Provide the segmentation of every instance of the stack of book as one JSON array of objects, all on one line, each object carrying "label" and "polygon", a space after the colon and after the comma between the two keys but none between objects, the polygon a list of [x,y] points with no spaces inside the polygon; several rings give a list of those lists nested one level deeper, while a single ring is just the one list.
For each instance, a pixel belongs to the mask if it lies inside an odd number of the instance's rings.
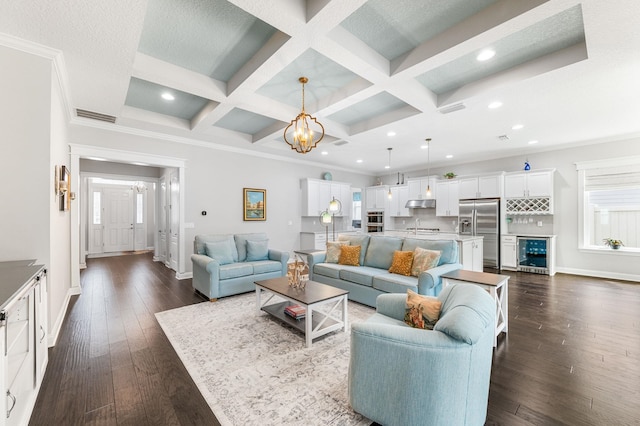
[{"label": "stack of book", "polygon": [[288,315],[295,319],[300,319],[305,318],[306,313],[306,309],[303,306],[295,304],[297,305],[290,305],[285,308],[284,312]]}]

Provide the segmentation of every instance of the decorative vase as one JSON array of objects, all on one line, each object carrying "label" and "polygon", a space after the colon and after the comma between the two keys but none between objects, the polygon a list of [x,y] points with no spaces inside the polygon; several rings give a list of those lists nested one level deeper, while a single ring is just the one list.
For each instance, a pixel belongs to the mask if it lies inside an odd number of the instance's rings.
[{"label": "decorative vase", "polygon": [[616,250],[620,248],[620,245],[618,244],[612,244],[611,247],[612,249]]}]

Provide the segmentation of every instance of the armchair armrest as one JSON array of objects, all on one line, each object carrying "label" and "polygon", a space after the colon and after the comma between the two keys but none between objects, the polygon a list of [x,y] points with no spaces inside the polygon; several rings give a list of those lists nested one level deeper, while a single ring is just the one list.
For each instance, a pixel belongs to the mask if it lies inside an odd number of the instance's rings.
[{"label": "armchair armrest", "polygon": [[378,313],[397,320],[403,321],[406,310],[406,304],[407,296],[403,293],[390,293],[379,295],[376,300],[376,312]]}]

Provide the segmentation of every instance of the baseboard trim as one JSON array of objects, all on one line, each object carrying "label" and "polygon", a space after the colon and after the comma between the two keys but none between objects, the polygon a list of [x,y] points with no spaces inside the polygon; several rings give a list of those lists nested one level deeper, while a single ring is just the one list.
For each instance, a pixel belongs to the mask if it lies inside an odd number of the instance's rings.
[{"label": "baseboard trim", "polygon": [[62,327],[63,322],[67,312],[71,296],[77,295],[81,294],[81,287],[70,287],[67,291],[63,305],[63,307],[60,311],[53,327],[52,327],[48,337],[47,342],[48,347],[53,347],[56,343],[60,332]]},{"label": "baseboard trim", "polygon": [[186,272],[182,273],[176,272],[176,278],[179,280],[188,279],[192,278],[193,274],[192,272]]},{"label": "baseboard trim", "polygon": [[623,280],[625,281],[640,282],[640,275],[610,272],[590,270],[579,269],[569,268],[563,268],[557,267],[555,272],[561,273],[584,276],[588,276],[607,279]]}]

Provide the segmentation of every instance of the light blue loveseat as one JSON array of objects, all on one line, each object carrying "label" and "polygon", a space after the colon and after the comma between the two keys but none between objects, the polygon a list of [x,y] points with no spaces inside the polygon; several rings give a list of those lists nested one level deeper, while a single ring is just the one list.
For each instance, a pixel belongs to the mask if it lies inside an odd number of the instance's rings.
[{"label": "light blue loveseat", "polygon": [[194,253],[191,257],[193,268],[192,287],[213,301],[219,298],[255,290],[255,281],[278,277],[286,275],[289,252],[268,248],[268,238],[265,233],[196,235],[194,243]]},{"label": "light blue loveseat", "polygon": [[[326,252],[318,252],[308,256],[310,273],[310,279],[349,291],[349,299],[374,307],[378,295],[388,293],[406,293],[408,289],[423,295],[435,296],[441,291],[442,285],[441,275],[462,268],[459,259],[457,242],[452,240],[432,240],[384,236],[357,235],[341,234],[338,241],[349,241],[350,245],[361,245],[360,266],[350,266],[333,263],[325,263]],[[441,256],[437,267],[422,272],[419,277],[405,276],[388,272],[392,262],[394,250],[413,251],[416,247],[441,251]]]},{"label": "light blue loveseat", "polygon": [[377,300],[377,312],[364,322],[352,324],[351,335],[350,364],[348,376],[349,398],[352,408],[369,419],[386,426],[428,425],[433,426],[482,426],[486,420],[495,327],[495,303],[489,294],[478,286],[467,284],[454,284],[446,287],[437,297],[442,303],[440,318],[432,331],[412,328],[404,323],[407,295],[389,294],[379,296]]}]

